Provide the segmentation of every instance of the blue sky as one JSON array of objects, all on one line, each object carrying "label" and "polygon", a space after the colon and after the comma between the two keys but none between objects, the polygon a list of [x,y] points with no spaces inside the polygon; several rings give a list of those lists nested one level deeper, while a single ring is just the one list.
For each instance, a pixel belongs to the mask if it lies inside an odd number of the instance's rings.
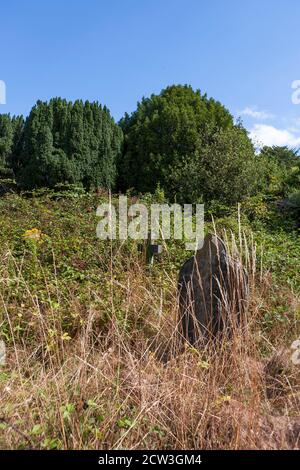
[{"label": "blue sky", "polygon": [[37,99],[46,100],[54,96],[61,96],[72,100],[79,98],[99,101],[109,107],[117,121],[124,113],[133,111],[140,97],[156,93],[169,84],[188,83],[222,102],[236,116],[240,115],[251,136],[267,144],[300,146],[300,105],[292,103],[292,82],[300,79],[300,4],[299,0],[121,0],[38,0],[9,0],[0,4],[0,38],[1,42],[0,79],[6,83],[6,105],[0,104],[0,113],[27,114]]}]

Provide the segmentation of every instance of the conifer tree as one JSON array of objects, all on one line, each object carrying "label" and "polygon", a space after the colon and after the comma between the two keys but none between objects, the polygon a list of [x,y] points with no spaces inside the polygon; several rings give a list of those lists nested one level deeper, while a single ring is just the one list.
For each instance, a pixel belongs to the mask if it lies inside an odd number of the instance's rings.
[{"label": "conifer tree", "polygon": [[21,154],[15,169],[18,180],[23,187],[29,188],[45,186],[52,187],[59,183],[72,183],[81,184],[87,189],[102,186],[110,189],[114,186],[116,177],[116,163],[121,152],[123,135],[121,130],[111,117],[107,109],[96,102],[92,103],[79,100],[72,103],[60,98],[54,98],[48,103],[38,101],[31,111],[25,125],[23,143]]},{"label": "conifer tree", "polygon": [[8,114],[0,114],[0,171],[2,175],[9,175],[9,176],[13,174],[14,165],[16,165],[16,160],[21,151],[23,142],[23,138],[24,120],[22,116],[14,116],[12,117]]}]

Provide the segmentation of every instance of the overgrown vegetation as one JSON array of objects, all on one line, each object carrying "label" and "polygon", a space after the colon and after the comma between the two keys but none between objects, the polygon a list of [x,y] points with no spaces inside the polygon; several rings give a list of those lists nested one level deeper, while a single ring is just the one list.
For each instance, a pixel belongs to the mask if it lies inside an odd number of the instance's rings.
[{"label": "overgrown vegetation", "polygon": [[[232,244],[233,239],[249,271],[251,283],[251,297],[247,313],[247,327],[230,338],[200,351],[194,349],[180,339],[176,296],[178,269],[188,254],[180,241],[170,240],[164,246],[164,252],[151,269],[147,266],[133,241],[107,243],[97,239],[95,209],[99,203],[107,200],[107,194],[85,193],[82,189],[72,187],[64,190],[40,191],[19,195],[11,193],[1,198],[1,337],[6,343],[8,352],[7,365],[0,370],[1,405],[0,448],[92,448],[293,448],[298,445],[296,417],[299,413],[299,366],[292,365],[290,345],[299,336],[300,292],[299,278],[300,250],[295,222],[260,200],[249,200],[240,208],[240,218],[243,229],[241,246],[237,208],[215,220],[218,232]],[[150,203],[156,196],[145,195],[141,202]],[[206,229],[214,230],[208,219]]]},{"label": "overgrown vegetation", "polygon": [[[186,86],[173,86],[139,103],[136,112],[115,124],[106,108],[96,103],[69,102],[56,98],[47,103],[38,102],[27,119],[0,114],[0,165],[3,178],[0,182],[0,301],[1,305],[0,338],[7,346],[7,363],[0,368],[1,411],[0,416],[0,448],[94,449],[147,448],[180,449],[299,448],[300,402],[299,366],[292,364],[290,345],[300,336],[300,255],[299,232],[300,202],[300,161],[298,151],[282,147],[266,147],[258,153],[254,149],[241,123],[235,124],[229,112],[219,103]],[[179,268],[188,255],[183,242],[171,239],[163,242],[163,253],[150,269],[133,240],[106,242],[96,238],[96,208],[101,202],[116,201],[119,190],[127,191],[133,202],[205,202],[206,231],[216,231],[238,255],[249,273],[250,291],[246,325],[227,338],[223,336],[200,351],[183,342],[178,325],[177,280]]]}]

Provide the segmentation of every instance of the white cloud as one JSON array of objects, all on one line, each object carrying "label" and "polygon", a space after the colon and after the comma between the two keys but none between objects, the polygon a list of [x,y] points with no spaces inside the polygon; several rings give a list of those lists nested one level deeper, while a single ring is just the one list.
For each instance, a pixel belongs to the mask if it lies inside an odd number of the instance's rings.
[{"label": "white cloud", "polygon": [[289,130],[285,129],[279,129],[269,125],[261,124],[255,124],[253,128],[250,131],[250,137],[254,143],[256,145],[260,147],[264,145],[271,146],[286,146],[295,147],[300,146],[300,136]]},{"label": "white cloud", "polygon": [[255,119],[259,119],[263,120],[267,119],[271,119],[275,117],[274,115],[266,111],[256,109],[258,108],[256,107],[247,107],[237,113],[241,116],[245,115]]},{"label": "white cloud", "polygon": [[300,118],[294,118],[292,121],[293,128],[292,126],[291,129],[296,129],[296,132],[299,131],[300,125]]}]

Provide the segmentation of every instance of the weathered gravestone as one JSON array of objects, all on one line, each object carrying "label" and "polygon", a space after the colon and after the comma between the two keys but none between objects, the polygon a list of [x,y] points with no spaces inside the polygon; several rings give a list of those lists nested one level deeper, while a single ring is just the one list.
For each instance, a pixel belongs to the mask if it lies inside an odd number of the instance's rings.
[{"label": "weathered gravestone", "polygon": [[178,283],[180,315],[183,337],[194,345],[202,340],[214,337],[220,332],[239,324],[244,308],[248,292],[248,277],[246,271],[240,263],[229,256],[222,240],[215,235],[209,234],[205,238],[203,247],[197,251],[196,255],[186,261],[180,271]]}]

